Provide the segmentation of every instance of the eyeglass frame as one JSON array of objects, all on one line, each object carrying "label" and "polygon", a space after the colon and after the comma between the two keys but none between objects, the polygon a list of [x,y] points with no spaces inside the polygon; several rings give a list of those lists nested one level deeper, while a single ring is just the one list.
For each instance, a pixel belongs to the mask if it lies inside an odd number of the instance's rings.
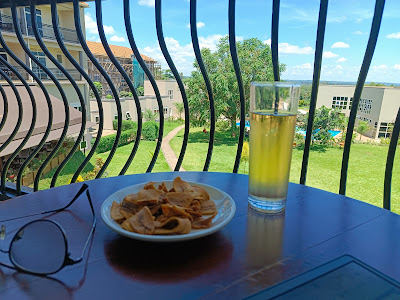
[{"label": "eyeglass frame", "polygon": [[[58,222],[51,220],[43,220],[45,219],[34,220],[22,226],[16,233],[12,239],[8,250],[0,249],[0,252],[8,254],[11,262],[13,266],[0,262],[0,265],[6,267],[24,272],[29,274],[38,275],[44,276],[54,274],[58,272],[66,266],[73,265],[78,263],[82,261],[84,257],[89,243],[93,235],[96,226],[97,220],[94,209],[90,194],[88,189],[88,185],[84,183],[80,189],[70,202],[65,206],[61,208],[23,216],[2,220],[0,222],[6,222],[24,218],[29,217],[45,214],[52,213],[57,213],[62,211],[66,209],[74,203],[85,190],[90,206],[93,218],[92,222],[92,226],[82,252],[81,256],[75,259],[71,258],[68,249],[68,243],[65,231],[62,227]],[[63,263],[58,269],[52,272],[41,273],[39,272],[33,272],[25,269],[21,267],[16,264],[11,256],[11,248],[13,243],[18,237],[19,232],[31,224],[36,222],[49,222],[54,224],[59,229],[63,236],[65,244],[65,255]],[[0,235],[4,234],[2,228],[0,234]]]}]

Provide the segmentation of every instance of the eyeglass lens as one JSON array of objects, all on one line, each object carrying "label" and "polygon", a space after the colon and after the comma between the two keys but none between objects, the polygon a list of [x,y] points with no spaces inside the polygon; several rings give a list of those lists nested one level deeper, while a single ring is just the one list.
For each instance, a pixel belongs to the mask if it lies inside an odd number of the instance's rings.
[{"label": "eyeglass lens", "polygon": [[28,224],[23,227],[18,231],[13,240],[10,247],[10,258],[13,264],[23,270],[34,273],[43,274],[49,274],[58,271],[63,265],[66,255],[66,246],[65,237],[62,231],[55,223],[44,220],[39,220]]}]

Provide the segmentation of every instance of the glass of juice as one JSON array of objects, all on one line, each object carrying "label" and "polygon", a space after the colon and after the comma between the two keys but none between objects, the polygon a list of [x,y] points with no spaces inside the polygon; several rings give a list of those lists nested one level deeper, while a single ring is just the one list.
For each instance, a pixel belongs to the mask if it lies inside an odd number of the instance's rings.
[{"label": "glass of juice", "polygon": [[258,211],[268,213],[278,213],[283,211],[286,206],[287,193],[295,127],[300,91],[300,84],[285,82],[275,82],[271,83],[259,82],[252,82],[250,86],[250,101],[249,168],[249,188],[248,201],[251,208]]}]

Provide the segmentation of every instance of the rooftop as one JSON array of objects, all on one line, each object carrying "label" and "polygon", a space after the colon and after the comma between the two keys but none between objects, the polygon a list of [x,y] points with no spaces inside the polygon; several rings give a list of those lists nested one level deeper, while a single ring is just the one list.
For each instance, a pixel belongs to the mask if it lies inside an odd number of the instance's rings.
[{"label": "rooftop", "polygon": [[[110,44],[109,46],[111,50],[115,57],[120,58],[130,58],[133,54],[133,52],[131,48],[121,46],[113,45]],[[87,41],[87,44],[90,50],[94,55],[107,56],[107,54],[102,44],[102,43],[90,41]],[[155,61],[155,60],[145,55],[141,54],[141,57],[146,61]]]}]

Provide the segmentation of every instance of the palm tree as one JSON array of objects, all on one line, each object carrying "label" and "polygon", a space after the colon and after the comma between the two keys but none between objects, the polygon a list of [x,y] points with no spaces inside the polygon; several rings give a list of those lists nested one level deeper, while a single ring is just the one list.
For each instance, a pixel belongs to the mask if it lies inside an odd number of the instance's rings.
[{"label": "palm tree", "polygon": [[362,135],[369,130],[370,130],[370,126],[369,126],[368,122],[364,121],[358,121],[357,130],[357,131],[360,135],[360,141],[361,139],[361,135]]},{"label": "palm tree", "polygon": [[181,115],[184,109],[184,104],[182,103],[174,103],[175,107],[176,107],[177,111],[179,114],[179,119],[181,119]]}]

